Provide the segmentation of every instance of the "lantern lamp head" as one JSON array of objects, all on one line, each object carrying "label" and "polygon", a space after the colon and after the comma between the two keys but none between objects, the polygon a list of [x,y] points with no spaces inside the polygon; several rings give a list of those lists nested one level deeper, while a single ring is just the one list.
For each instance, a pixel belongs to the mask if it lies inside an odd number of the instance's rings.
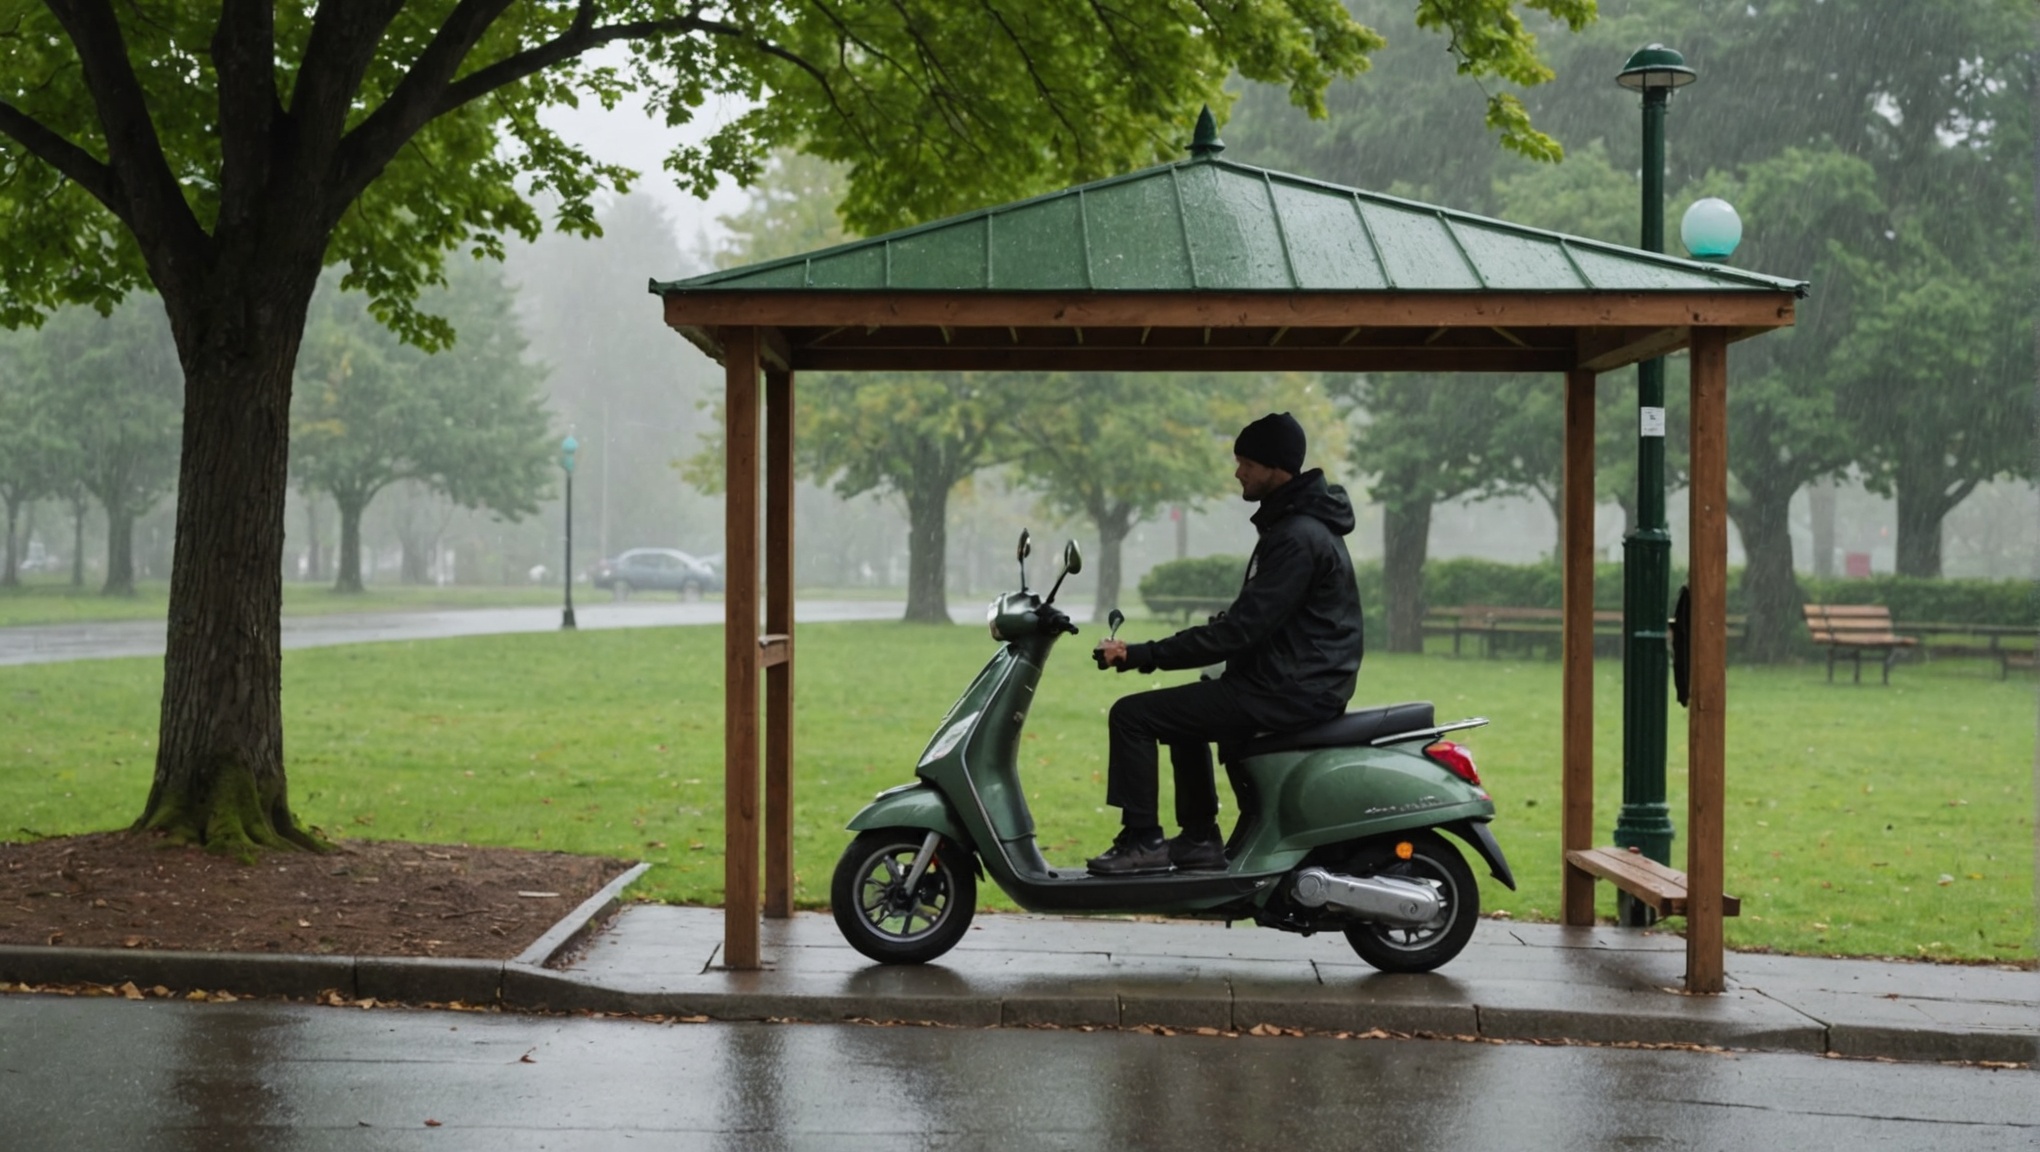
[{"label": "lantern lamp head", "polygon": [[1695,81],[1698,73],[1686,66],[1682,54],[1661,44],[1654,43],[1633,53],[1615,79],[1623,87],[1638,91],[1680,88]]},{"label": "lantern lamp head", "polygon": [[578,449],[578,442],[571,433],[561,442],[560,448],[561,456],[561,464],[564,471],[570,474],[574,471],[575,463],[575,454]]},{"label": "lantern lamp head", "polygon": [[1681,241],[1695,259],[1725,259],[1733,254],[1742,236],[1742,223],[1735,209],[1727,201],[1709,196],[1695,202],[1683,216],[1680,229]]}]

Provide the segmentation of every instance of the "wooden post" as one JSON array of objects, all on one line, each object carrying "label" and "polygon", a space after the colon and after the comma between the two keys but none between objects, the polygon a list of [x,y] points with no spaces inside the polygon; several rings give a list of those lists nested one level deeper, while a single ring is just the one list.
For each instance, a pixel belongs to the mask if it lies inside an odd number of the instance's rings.
[{"label": "wooden post", "polygon": [[729,969],[750,970],[760,967],[758,849],[758,685],[759,653],[758,590],[759,340],[755,328],[729,328],[722,331],[726,375],[725,682],[725,941],[722,964]]},{"label": "wooden post", "polygon": [[1596,375],[1592,372],[1576,370],[1566,375],[1564,412],[1563,537],[1563,586],[1561,923],[1589,927],[1595,922],[1595,877],[1566,861],[1563,853],[1592,847],[1594,802],[1593,715],[1595,444]]},{"label": "wooden post", "polygon": [[1727,332],[1720,328],[1695,328],[1692,335],[1690,389],[1691,405],[1689,517],[1690,667],[1688,722],[1687,905],[1687,992],[1720,993],[1725,985],[1723,928],[1725,769],[1727,510]]},{"label": "wooden post", "polygon": [[766,371],[766,633],[782,648],[766,666],[765,853],[764,915],[771,918],[789,918],[793,910],[793,664],[791,647],[794,628],[793,587],[793,502],[794,470],[793,373],[782,370]]}]

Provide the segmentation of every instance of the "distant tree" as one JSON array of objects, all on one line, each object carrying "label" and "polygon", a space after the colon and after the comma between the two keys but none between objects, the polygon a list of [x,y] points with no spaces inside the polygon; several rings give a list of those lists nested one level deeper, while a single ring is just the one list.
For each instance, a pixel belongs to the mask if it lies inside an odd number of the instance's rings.
[{"label": "distant tree", "polygon": [[[845,499],[873,492],[899,498],[909,522],[906,621],[950,623],[946,602],[949,499],[956,487],[978,470],[1009,461],[1019,449],[1013,422],[1028,405],[1028,391],[1009,377],[955,373],[801,373],[796,386],[798,467]],[[824,247],[845,238],[834,208],[846,194],[847,171],[813,157],[784,153],[773,158],[744,209],[723,219],[732,236],[717,258],[725,265],[759,262]],[[721,441],[719,433],[708,436],[708,448],[688,462],[688,473],[706,490],[721,490]]]},{"label": "distant tree", "polygon": [[434,355],[403,344],[372,317],[364,297],[329,288],[315,303],[302,347],[293,415],[292,468],[301,486],[331,495],[339,512],[341,529],[335,590],[349,594],[362,591],[360,520],[373,498],[399,481],[418,481],[465,507],[486,507],[511,520],[533,512],[550,482],[550,424],[537,391],[545,372],[523,358],[524,342],[511,313],[514,299],[496,270],[472,263],[454,266],[450,287],[424,299],[462,327],[463,339],[455,349]]},{"label": "distant tree", "polygon": [[48,395],[53,422],[65,445],[62,480],[55,490],[70,493],[77,526],[77,488],[88,492],[104,511],[107,523],[107,559],[103,595],[134,595],[133,526],[172,490],[179,470],[183,377],[163,310],[156,298],[137,295],[102,317],[85,308],[69,308],[54,315],[33,340],[38,386]]},{"label": "distant tree", "polygon": [[21,512],[31,502],[51,493],[60,483],[63,444],[50,427],[47,398],[33,377],[25,340],[18,338],[0,343],[0,503],[4,503],[6,518],[4,571],[0,571],[0,587],[18,587],[21,558],[18,530]]},{"label": "distant tree", "polygon": [[1868,486],[1895,498],[1897,509],[1897,571],[1901,576],[1941,576],[1943,520],[1982,483],[2010,475],[2032,475],[2035,423],[2030,286],[2009,275],[1976,282],[1950,274],[1902,284],[1902,273],[1893,273],[1871,290],[1879,296],[1839,354],[1853,385],[1843,393],[1843,408],[1869,470]]},{"label": "distant tree", "polygon": [[1037,401],[1011,377],[982,373],[942,372],[896,375],[873,373],[819,373],[801,376],[798,416],[801,434],[797,449],[802,468],[847,499],[871,492],[896,495],[905,506],[909,524],[909,569],[905,620],[949,624],[946,598],[947,519],[950,495],[959,483],[981,469],[1008,462],[1020,450],[1012,428],[1019,415]]},{"label": "distant tree", "polygon": [[1049,505],[1059,512],[1086,520],[1098,532],[1094,617],[1101,618],[1119,605],[1124,540],[1135,526],[1169,505],[1192,505],[1224,492],[1231,482],[1230,429],[1243,424],[1238,382],[1214,376],[1101,373],[1054,377],[1032,391],[1036,399],[1018,415],[1015,426],[1021,445],[1016,459],[1023,482],[1041,492]]},{"label": "distant tree", "polygon": [[1353,436],[1352,463],[1358,472],[1372,477],[1370,496],[1382,509],[1384,590],[1389,652],[1422,651],[1423,578],[1434,506],[1476,492],[1494,472],[1486,459],[1493,446],[1490,430],[1496,415],[1497,393],[1488,381],[1472,377],[1398,374],[1362,377],[1336,382],[1338,393],[1356,405],[1363,415]]},{"label": "distant tree", "polygon": [[698,404],[719,374],[670,329],[655,321],[658,304],[644,290],[648,273],[664,278],[689,274],[701,258],[686,254],[674,236],[673,221],[654,196],[641,191],[612,198],[598,208],[604,235],[594,240],[555,235],[512,251],[506,266],[518,289],[518,312],[534,356],[551,367],[547,402],[561,424],[571,424],[582,447],[582,471],[576,475],[576,542],[621,541],[617,546],[675,546],[697,553],[714,551],[722,530],[721,507],[686,485],[670,466],[678,445],[691,445],[713,420]]}]

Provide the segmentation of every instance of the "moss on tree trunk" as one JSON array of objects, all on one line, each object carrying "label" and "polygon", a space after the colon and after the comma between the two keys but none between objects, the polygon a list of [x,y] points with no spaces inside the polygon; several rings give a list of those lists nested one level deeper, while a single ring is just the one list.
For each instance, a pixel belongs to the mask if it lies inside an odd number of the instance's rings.
[{"label": "moss on tree trunk", "polygon": [[261,849],[322,851],[326,845],[295,824],[280,777],[266,787],[253,768],[242,762],[226,762],[203,774],[209,779],[209,788],[180,790],[157,788],[134,828],[163,833],[174,842],[200,845],[209,849],[247,859]]}]

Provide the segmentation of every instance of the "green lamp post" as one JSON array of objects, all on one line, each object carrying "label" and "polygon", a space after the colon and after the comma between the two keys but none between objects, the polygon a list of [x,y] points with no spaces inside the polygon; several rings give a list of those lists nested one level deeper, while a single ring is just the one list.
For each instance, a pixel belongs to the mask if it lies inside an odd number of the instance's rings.
[{"label": "green lamp post", "polygon": [[[1624,661],[1623,800],[1615,829],[1615,842],[1668,865],[1674,832],[1666,799],[1666,774],[1670,537],[1667,529],[1664,466],[1665,406],[1664,361],[1660,357],[1638,365],[1638,459],[1635,524],[1624,541]],[[1664,251],[1665,118],[1671,93],[1698,78],[1676,51],[1656,43],[1635,52],[1615,79],[1622,87],[1640,92],[1643,98],[1641,247],[1652,252]],[[1655,918],[1649,907],[1624,895],[1618,901],[1621,923],[1644,926]]]},{"label": "green lamp post", "polygon": [[565,477],[565,520],[564,601],[561,630],[577,630],[572,598],[572,588],[574,577],[572,555],[572,524],[573,478],[578,442],[570,432],[560,444],[561,464]]}]

